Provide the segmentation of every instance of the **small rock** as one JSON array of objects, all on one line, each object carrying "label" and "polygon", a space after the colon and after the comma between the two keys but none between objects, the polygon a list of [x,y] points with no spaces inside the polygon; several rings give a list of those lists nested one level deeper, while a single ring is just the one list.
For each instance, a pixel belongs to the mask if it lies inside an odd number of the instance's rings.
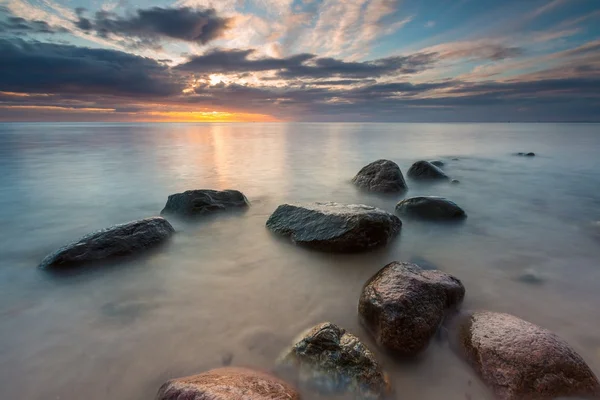
[{"label": "small rock", "polygon": [[227,190],[223,191],[209,190],[190,190],[185,192],[170,195],[165,206],[161,212],[161,215],[167,214],[171,215],[188,216],[197,216],[216,211],[220,211],[232,209],[241,209],[249,207],[248,199],[240,192],[236,190]]},{"label": "small rock", "polygon": [[403,356],[413,356],[424,350],[440,325],[447,311],[461,303],[465,294],[465,288],[457,278],[438,270],[424,270],[415,264],[400,262],[392,262],[375,274],[364,286],[359,300],[358,311],[362,323],[374,337],[378,344]]},{"label": "small rock", "polygon": [[58,268],[71,267],[115,257],[137,254],[149,249],[167,240],[175,231],[169,222],[161,217],[153,217],[110,227],[87,235],[76,241],[61,248],[44,258],[38,267],[43,268]]},{"label": "small rock", "polygon": [[355,336],[334,324],[327,322],[319,324],[303,333],[294,345],[281,356],[279,363],[280,368],[290,370],[296,374],[301,385],[323,394],[349,394],[359,399],[382,399],[391,392],[390,384],[387,376],[382,370],[371,351]]},{"label": "small rock", "polygon": [[431,163],[426,161],[416,161],[411,167],[406,174],[411,178],[417,180],[448,180],[449,178],[443,171]]},{"label": "small rock", "polygon": [[531,152],[526,153],[522,152],[519,152],[514,155],[521,156],[531,157],[535,156],[535,153]]},{"label": "small rock", "polygon": [[446,164],[443,161],[439,160],[433,160],[428,162],[432,163],[431,164],[437,167],[442,167]]},{"label": "small rock", "polygon": [[460,182],[460,181],[456,179],[452,179],[451,182],[451,184],[459,184]]},{"label": "small rock", "polygon": [[419,197],[413,197],[400,201],[396,206],[396,212],[402,215],[410,216],[428,219],[458,219],[466,217],[465,211],[453,202],[442,197],[432,196],[423,196]]},{"label": "small rock", "polygon": [[375,192],[383,192],[387,193],[398,192],[402,192],[407,190],[407,186],[401,171],[398,165],[391,161],[382,159],[371,163],[361,169],[358,173],[352,180],[353,183],[359,187]]},{"label": "small rock", "polygon": [[526,152],[525,156],[530,157],[535,156],[535,153],[531,152],[527,153]]},{"label": "small rock", "polygon": [[459,158],[452,158],[452,161],[458,161],[461,159]]},{"label": "small rock", "polygon": [[533,284],[540,284],[544,282],[544,279],[540,276],[538,272],[532,269],[526,269],[523,273],[518,276],[517,280],[518,280],[524,283]]},{"label": "small rock", "polygon": [[349,205],[330,202],[328,203],[313,203],[302,205],[283,204],[279,206],[267,221],[266,226],[275,233],[291,237],[292,241],[298,244],[322,251],[341,252],[350,252],[363,251],[388,244],[399,232],[402,224],[399,218],[394,215],[380,209],[364,205]]},{"label": "small rock", "polygon": [[586,398],[600,398],[600,383],[583,359],[563,340],[550,331],[511,315],[485,311],[465,313],[453,322],[453,344],[458,352],[468,361],[485,382],[496,394],[499,399],[508,400],[530,399],[534,400],[553,399],[562,397],[569,398],[580,396]]},{"label": "small rock", "polygon": [[234,357],[232,353],[226,353],[222,355],[221,361],[223,366],[230,366],[232,362]]},{"label": "small rock", "polygon": [[197,375],[171,380],[162,385],[157,394],[156,400],[264,400],[300,400],[300,395],[291,385],[271,375],[264,372],[243,368],[226,367],[213,370]]}]

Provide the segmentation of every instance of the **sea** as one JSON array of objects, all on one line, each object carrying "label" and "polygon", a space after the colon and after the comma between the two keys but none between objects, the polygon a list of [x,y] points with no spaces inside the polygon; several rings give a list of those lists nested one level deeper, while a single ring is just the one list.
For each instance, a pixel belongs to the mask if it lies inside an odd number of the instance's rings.
[{"label": "sea", "polygon": [[[509,313],[554,331],[580,353],[597,375],[600,371],[600,124],[438,123],[398,124],[376,123],[257,123],[247,124],[151,123],[0,123],[0,398],[19,400],[152,400],[161,384],[171,378],[194,374],[225,365],[249,366],[272,371],[279,355],[307,328],[329,320],[359,337],[374,353],[388,373],[398,399],[493,399],[490,393],[464,362],[453,353],[443,335],[437,335],[424,353],[412,360],[401,360],[379,349],[357,319],[357,302],[364,282],[390,261],[410,261],[455,275],[466,285],[465,310],[478,309]],[[385,248],[362,254],[329,254],[307,250],[271,234],[264,223],[279,204],[324,201],[373,205],[391,212],[403,196],[436,195],[455,201],[469,216],[461,225],[404,219],[400,235]],[[192,189],[240,189],[252,204],[245,213],[220,213],[196,221],[170,220],[177,232],[168,245],[139,258],[57,274],[36,267],[47,254],[93,230],[159,214],[170,194]],[[461,184],[407,182],[410,190],[404,195],[378,195],[357,190],[350,180],[364,165],[381,158],[396,161],[405,175],[412,163],[419,160],[442,160],[447,174]],[[535,157],[515,156],[516,152],[535,152]]]}]

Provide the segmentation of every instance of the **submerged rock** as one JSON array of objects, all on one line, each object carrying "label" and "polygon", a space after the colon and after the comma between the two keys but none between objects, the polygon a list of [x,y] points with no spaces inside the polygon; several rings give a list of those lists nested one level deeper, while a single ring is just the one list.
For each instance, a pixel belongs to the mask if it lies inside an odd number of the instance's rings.
[{"label": "submerged rock", "polygon": [[283,204],[279,206],[266,222],[266,226],[272,231],[278,234],[290,237],[295,243],[322,251],[341,252],[350,252],[363,251],[388,244],[399,232],[402,224],[399,218],[394,215],[380,209],[364,205],[348,205],[331,202],[325,203],[318,202],[302,205]]},{"label": "submerged rock", "polygon": [[517,280],[524,283],[533,284],[540,284],[544,282],[543,278],[536,270],[532,269],[527,269],[521,273],[517,278]]},{"label": "submerged rock", "polygon": [[491,387],[500,400],[518,400],[522,399],[539,400],[578,397],[600,399],[600,385],[598,380],[585,362],[567,343],[552,332],[511,315],[484,311],[463,314],[454,322],[453,333],[454,344],[461,355],[465,357],[487,385]]},{"label": "submerged rock", "polygon": [[114,226],[88,234],[77,241],[62,247],[43,259],[39,267],[44,268],[53,268],[70,267],[120,256],[132,255],[151,248],[167,240],[175,231],[169,222],[161,217],[153,217]]},{"label": "submerged rock", "polygon": [[267,373],[245,368],[226,367],[213,370],[197,375],[170,380],[161,386],[155,400],[241,400],[245,399],[252,400],[299,400],[301,395],[289,384]]},{"label": "submerged rock", "polygon": [[526,153],[522,152],[519,152],[515,154],[518,156],[522,156],[531,157],[535,156],[535,153],[531,152]]},{"label": "submerged rock", "polygon": [[439,160],[433,160],[429,161],[431,164],[437,167],[442,167],[446,164],[443,161]]},{"label": "submerged rock", "polygon": [[416,161],[410,168],[406,174],[411,178],[417,180],[448,180],[449,178],[442,170],[431,163],[427,161]]},{"label": "submerged rock", "polygon": [[420,197],[413,197],[400,201],[396,206],[396,212],[404,215],[428,219],[457,219],[467,217],[463,209],[453,202],[443,197],[431,196],[422,196]]},{"label": "submerged rock", "polygon": [[407,190],[407,186],[401,171],[398,165],[391,161],[382,159],[371,163],[361,169],[358,173],[352,180],[354,184],[361,188],[376,192],[383,192],[387,193],[396,192],[402,192]]},{"label": "submerged rock", "polygon": [[285,368],[296,374],[300,385],[307,387],[322,394],[350,394],[359,399],[381,399],[391,392],[390,386],[387,375],[383,371],[370,350],[355,336],[334,324],[327,322],[317,325],[302,334],[294,345],[282,355],[279,362],[280,368]]},{"label": "submerged rock", "polygon": [[191,190],[175,194],[169,196],[166,204],[160,215],[167,214],[185,216],[197,216],[212,212],[233,209],[240,209],[248,207],[249,203],[244,194],[236,190],[228,190],[220,191],[204,189],[202,190]]},{"label": "submerged rock", "polygon": [[415,264],[400,262],[392,262],[375,274],[364,286],[359,300],[358,311],[362,323],[374,337],[378,344],[402,356],[413,356],[424,350],[442,322],[447,310],[461,303],[465,294],[465,289],[460,280],[446,273],[435,270],[424,270]]},{"label": "submerged rock", "polygon": [[460,181],[456,179],[452,179],[451,182],[451,184],[459,184],[460,182]]}]

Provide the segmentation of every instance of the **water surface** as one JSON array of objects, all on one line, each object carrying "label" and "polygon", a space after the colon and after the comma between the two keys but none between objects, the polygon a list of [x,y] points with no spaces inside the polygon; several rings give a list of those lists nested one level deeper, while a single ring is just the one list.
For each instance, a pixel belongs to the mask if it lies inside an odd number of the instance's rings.
[{"label": "water surface", "polygon": [[[467,368],[452,353],[444,341],[435,341],[415,362],[401,362],[379,351],[357,321],[356,305],[362,284],[389,261],[423,260],[461,278],[468,291],[463,308],[481,308],[511,313],[559,333],[570,342],[600,376],[600,158],[600,124],[575,124],[3,124],[0,133],[0,399],[120,400],[151,399],[165,379],[196,373],[228,363],[270,369],[279,353],[299,332],[321,321],[333,321],[360,337],[379,355],[402,399],[486,399],[491,397]],[[414,160],[443,159],[446,172],[461,184],[420,185],[408,180],[411,195],[443,195],[460,204],[469,215],[464,225],[443,225],[405,220],[400,236],[388,247],[365,255],[332,255],[304,250],[272,236],[263,225],[271,212],[282,202],[327,201],[370,204],[392,211],[400,196],[384,197],[358,192],[349,181],[362,166],[381,157],[397,162],[405,174]],[[215,216],[196,223],[172,222],[178,232],[169,245],[138,260],[56,276],[35,267],[48,252],[94,229],[158,214],[170,193],[202,188],[243,190],[253,205],[246,213]],[[536,151],[534,159],[510,155],[518,151]],[[535,275],[534,283],[521,275]]]}]

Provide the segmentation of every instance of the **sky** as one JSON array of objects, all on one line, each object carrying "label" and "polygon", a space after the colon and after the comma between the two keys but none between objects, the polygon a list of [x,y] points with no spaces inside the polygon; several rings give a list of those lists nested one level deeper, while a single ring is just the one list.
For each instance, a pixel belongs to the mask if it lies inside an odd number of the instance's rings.
[{"label": "sky", "polygon": [[600,121],[600,0],[147,0],[0,0],[0,121],[210,121],[421,122],[513,122]]}]

